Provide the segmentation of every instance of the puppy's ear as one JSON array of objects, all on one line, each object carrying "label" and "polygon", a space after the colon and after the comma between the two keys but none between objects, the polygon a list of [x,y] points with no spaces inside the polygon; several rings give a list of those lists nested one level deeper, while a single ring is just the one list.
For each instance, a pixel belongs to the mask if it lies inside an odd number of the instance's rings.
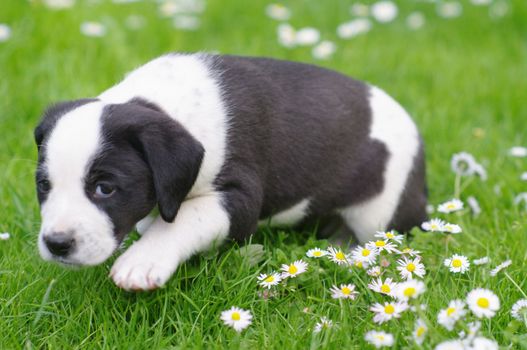
[{"label": "puppy's ear", "polygon": [[183,126],[156,107],[145,103],[138,103],[135,101],[123,104],[110,106],[112,110],[107,121],[114,124],[120,124],[120,130],[126,130],[126,135],[120,135],[127,138],[134,148],[140,152],[151,171],[160,215],[166,222],[173,222],[181,204],[188,194],[195,182],[199,172],[204,154],[204,148]]}]

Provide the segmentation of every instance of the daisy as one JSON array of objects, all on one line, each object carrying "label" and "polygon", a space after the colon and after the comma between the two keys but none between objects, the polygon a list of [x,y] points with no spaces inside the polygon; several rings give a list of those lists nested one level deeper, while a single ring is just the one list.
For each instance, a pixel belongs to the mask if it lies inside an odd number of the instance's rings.
[{"label": "daisy", "polygon": [[445,232],[453,234],[461,233],[462,231],[461,227],[458,225],[449,223],[445,223],[445,224],[443,227],[443,232]]},{"label": "daisy", "polygon": [[266,8],[265,12],[267,16],[275,20],[281,21],[285,21],[289,19],[291,15],[290,11],[287,7],[282,4],[269,4]]},{"label": "daisy", "polygon": [[383,23],[387,23],[393,21],[397,17],[398,11],[396,4],[391,1],[379,1],[372,5],[371,10],[372,15],[378,22]]},{"label": "daisy", "polygon": [[487,256],[483,257],[482,258],[473,260],[473,263],[476,265],[481,265],[488,264],[490,262],[490,258]]},{"label": "daisy", "polygon": [[295,46],[296,42],[296,30],[289,24],[284,23],[279,25],[277,29],[278,41],[281,45],[287,48],[291,48]]},{"label": "daisy", "polygon": [[404,311],[408,308],[408,304],[405,302],[385,302],[383,306],[381,303],[376,303],[369,309],[375,313],[373,320],[376,323],[381,324],[394,318],[399,318]]},{"label": "daisy", "polygon": [[480,336],[476,337],[472,340],[470,349],[485,350],[497,350],[499,349],[499,345],[493,340],[483,337]]},{"label": "daisy", "polygon": [[427,332],[428,332],[428,328],[423,320],[419,318],[416,322],[413,334],[414,341],[420,346],[423,342]]},{"label": "daisy", "polygon": [[474,216],[478,216],[481,212],[481,208],[476,198],[472,196],[471,196],[467,198],[467,202],[472,211],[472,212]]},{"label": "daisy", "polygon": [[453,199],[451,200],[446,202],[439,205],[437,210],[442,213],[450,213],[462,210],[464,205],[463,202],[458,199]]},{"label": "daisy", "polygon": [[274,272],[270,274],[262,274],[257,278],[259,282],[260,285],[269,289],[273,286],[279,284],[282,279],[281,275],[278,273]]},{"label": "daisy", "polygon": [[90,37],[103,37],[106,33],[106,27],[102,24],[98,22],[83,22],[81,25],[80,30],[83,35]]},{"label": "daisy", "polygon": [[285,264],[282,265],[281,270],[283,271],[282,276],[282,278],[286,278],[289,277],[293,278],[300,274],[305,272],[307,270],[308,264],[302,260],[298,260],[289,265]]},{"label": "daisy", "polygon": [[384,282],[383,283],[382,278],[378,278],[377,280],[373,280],[369,285],[368,283],[368,288],[376,292],[391,296],[393,297],[394,295],[395,290],[397,286],[397,283],[393,282],[392,278],[386,278]]},{"label": "daisy", "polygon": [[480,177],[483,181],[486,181],[488,178],[487,172],[484,167],[480,164],[479,163],[475,165],[474,169],[474,173]]},{"label": "daisy", "polygon": [[527,157],[527,147],[515,146],[516,147],[512,147],[509,151],[509,155],[515,157]]},{"label": "daisy", "polygon": [[354,300],[358,294],[358,293],[355,289],[355,285],[351,284],[341,284],[339,288],[335,285],[334,284],[330,290],[332,294],[332,298],[337,299],[349,299]]},{"label": "daisy", "polygon": [[375,266],[368,269],[367,272],[368,275],[373,277],[377,277],[381,275],[381,267],[379,266]]},{"label": "daisy", "polygon": [[296,33],[296,44],[299,45],[304,46],[308,46],[313,45],[319,41],[320,37],[320,33],[316,28],[310,27],[300,28]]},{"label": "daisy", "polygon": [[354,261],[360,261],[369,265],[374,264],[377,256],[379,253],[378,249],[369,247],[371,248],[370,249],[366,247],[358,246],[353,250],[352,255],[352,257]]},{"label": "daisy", "polygon": [[2,233],[0,233],[0,240],[8,240],[10,237],[10,233],[6,232]]},{"label": "daisy", "polygon": [[464,344],[461,340],[457,339],[453,340],[449,340],[442,342],[435,347],[435,350],[461,350],[466,348]]},{"label": "daisy", "polygon": [[523,202],[525,206],[526,210],[527,208],[527,192],[522,192],[516,196],[514,200],[514,204],[518,206],[519,205]]},{"label": "daisy", "polygon": [[491,291],[487,289],[477,288],[468,293],[467,298],[467,303],[472,312],[479,318],[485,317],[489,318],[493,317],[500,306],[500,302],[497,296]]},{"label": "daisy", "polygon": [[457,174],[463,176],[469,176],[474,174],[474,168],[477,163],[474,157],[470,154],[465,152],[454,154],[451,160],[451,169]]},{"label": "daisy", "polygon": [[408,255],[411,257],[420,257],[421,252],[408,247],[406,247],[399,251],[399,254]]},{"label": "daisy", "polygon": [[455,254],[450,258],[448,258],[444,260],[444,266],[449,267],[449,270],[454,273],[459,273],[463,274],[467,271],[468,271],[470,267],[470,263],[467,257],[460,255]]},{"label": "daisy", "polygon": [[422,278],[426,273],[424,265],[420,261],[420,257],[411,260],[406,257],[402,259],[397,260],[397,265],[398,263],[397,269],[402,277],[406,279],[412,279],[415,275]]},{"label": "daisy", "polygon": [[365,340],[377,348],[380,348],[385,346],[390,347],[394,344],[394,338],[392,334],[381,331],[375,331],[374,330],[367,332],[365,335]]},{"label": "daisy", "polygon": [[360,269],[368,269],[369,265],[370,266],[368,262],[364,261],[363,261],[352,259],[352,260],[351,264],[356,267]]},{"label": "daisy", "polygon": [[315,59],[324,60],[329,58],[335,53],[336,49],[336,44],[331,41],[325,40],[315,46],[312,50],[312,54]]},{"label": "daisy", "polygon": [[457,17],[461,15],[462,11],[462,5],[459,3],[455,1],[448,1],[446,2],[442,2],[438,3],[437,12],[440,17],[446,18],[448,19]]},{"label": "daisy", "polygon": [[0,24],[0,42],[4,42],[10,39],[11,35],[11,29],[8,25],[1,23]]},{"label": "daisy", "polygon": [[240,332],[251,324],[252,316],[250,311],[244,310],[240,308],[234,306],[230,309],[222,312],[220,317],[224,324],[234,328],[235,331]]},{"label": "daisy", "polygon": [[44,0],[43,2],[48,8],[56,10],[65,9],[73,7],[75,4],[75,0]]},{"label": "daisy", "polygon": [[479,321],[473,321],[475,322],[471,322],[467,323],[466,327],[468,331],[468,333],[463,330],[459,332],[459,335],[460,339],[464,339],[466,341],[471,341],[478,333],[481,327],[481,322]]},{"label": "daisy", "polygon": [[520,180],[525,181],[527,181],[527,172],[523,172],[520,177]]},{"label": "daisy", "polygon": [[313,331],[315,333],[320,333],[322,330],[330,328],[333,326],[333,321],[330,320],[325,317],[321,317],[320,321],[316,323],[316,324]]},{"label": "daisy", "polygon": [[377,234],[376,232],[375,236],[384,240],[389,240],[394,241],[399,244],[403,242],[402,241],[404,238],[404,236],[397,233],[397,232],[393,230],[391,231],[384,232],[382,231],[377,231]]},{"label": "daisy", "polygon": [[328,253],[329,257],[331,260],[339,265],[349,263],[350,259],[349,255],[345,254],[342,250],[331,247],[328,248]]},{"label": "daisy", "polygon": [[426,222],[422,223],[421,228],[426,231],[433,232],[444,232],[444,225],[446,224],[443,220],[439,219],[436,218]]},{"label": "daisy", "polygon": [[425,23],[425,16],[420,12],[411,12],[406,19],[406,24],[410,29],[415,30],[419,29],[423,27]]},{"label": "daisy", "polygon": [[466,304],[461,300],[451,300],[447,309],[443,309],[439,312],[437,320],[439,324],[445,327],[449,331],[453,330],[454,326],[456,322],[464,317],[467,311],[465,309]]},{"label": "daisy", "polygon": [[316,248],[311,249],[306,252],[306,256],[308,257],[315,258],[319,258],[327,255],[328,253],[328,251],[320,249],[321,248],[316,247]]},{"label": "daisy", "polygon": [[371,21],[366,18],[355,19],[341,24],[337,27],[337,35],[342,39],[349,39],[359,35],[366,33],[371,30],[372,26]]},{"label": "daisy", "polygon": [[420,295],[426,290],[425,284],[421,281],[415,280],[407,280],[409,281],[399,283],[395,289],[395,295],[397,299],[403,301],[407,301],[411,299],[416,299]]},{"label": "daisy", "polygon": [[393,252],[397,251],[395,245],[387,240],[378,240],[376,241],[371,241],[366,244],[366,248],[370,250],[378,250],[379,253],[383,251],[385,251],[389,254],[393,253]]},{"label": "daisy", "polygon": [[527,316],[527,299],[520,299],[512,306],[511,315],[516,319],[520,321],[524,321]]},{"label": "daisy", "polygon": [[497,266],[492,270],[490,271],[490,275],[492,276],[496,276],[500,271],[506,268],[512,264],[512,262],[511,260],[507,260]]}]

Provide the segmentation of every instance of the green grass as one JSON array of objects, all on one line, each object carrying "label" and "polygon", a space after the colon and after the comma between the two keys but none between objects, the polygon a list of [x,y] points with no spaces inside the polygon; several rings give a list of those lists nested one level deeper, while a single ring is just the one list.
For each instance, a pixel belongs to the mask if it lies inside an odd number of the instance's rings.
[{"label": "green grass", "polygon": [[[13,27],[12,39],[0,45],[0,231],[11,231],[12,239],[0,242],[0,348],[84,348],[158,349],[163,348],[365,348],[364,333],[372,328],[393,331],[399,348],[415,348],[410,336],[415,317],[412,313],[382,326],[373,325],[369,304],[381,298],[365,290],[363,272],[349,272],[325,262],[315,262],[309,273],[295,281],[296,288],[283,293],[278,299],[265,300],[259,297],[255,276],[301,257],[309,247],[328,245],[326,241],[316,241],[311,233],[260,231],[252,241],[265,244],[264,260],[255,266],[237,254],[237,247],[227,243],[220,251],[201,255],[182,265],[166,287],[152,293],[130,293],[117,289],[107,276],[112,260],[96,268],[71,270],[40,261],[35,244],[40,222],[33,181],[36,151],[31,135],[42,110],[53,101],[94,96],[120,79],[125,72],[167,51],[217,51],[234,54],[268,56],[314,63],[308,47],[289,50],[278,46],[275,35],[276,23],[264,16],[265,0],[209,1],[198,32],[184,32],[173,29],[169,19],[160,19],[154,2],[117,5],[105,0],[94,6],[83,0],[74,10],[50,11],[36,1],[6,0],[0,6],[0,21]],[[337,42],[338,50],[333,58],[320,64],[378,85],[392,94],[409,110],[422,130],[427,146],[428,179],[431,203],[437,204],[454,196],[454,176],[448,165],[452,154],[466,149],[485,165],[490,180],[462,179],[462,200],[473,194],[480,202],[484,213],[475,219],[467,212],[447,218],[462,225],[465,231],[447,242],[437,235],[417,233],[410,246],[423,251],[428,291],[423,298],[432,328],[425,349],[457,335],[435,325],[437,312],[455,298],[464,298],[467,292],[478,286],[492,289],[501,298],[502,308],[492,320],[483,321],[482,333],[511,348],[527,347],[526,325],[511,323],[510,307],[527,289],[524,266],[526,259],[526,212],[513,205],[513,197],[526,189],[519,179],[520,172],[527,171],[527,160],[507,157],[507,150],[518,143],[527,146],[527,78],[527,4],[521,0],[505,1],[511,9],[503,19],[490,20],[487,7],[475,7],[464,1],[463,16],[449,20],[438,18],[431,3],[400,1],[400,15],[394,23],[376,26],[370,33],[346,42],[335,36],[335,26],[349,18],[348,7],[351,1],[303,1],[285,2],[293,11],[292,25],[299,27],[310,25],[321,29],[323,37]],[[460,277],[449,273],[440,262],[454,252],[474,258],[489,255],[495,264],[510,257],[514,263],[507,271],[517,287],[503,274],[490,278],[487,269],[473,266],[469,274]],[[219,322],[219,313],[234,304],[253,311],[254,325],[239,335]],[[327,290],[333,283],[355,282],[362,294],[356,302],[342,303],[332,300]],[[100,20],[108,26],[108,34],[102,38],[86,38],[79,33],[79,24],[86,20]],[[428,21],[422,30],[408,31],[403,18],[414,9],[424,12]],[[316,320],[324,314],[339,323],[339,327],[316,336],[311,333]],[[147,26],[137,32],[125,28],[123,22],[130,13],[144,15]],[[484,137],[475,137],[474,129],[483,129]]]}]

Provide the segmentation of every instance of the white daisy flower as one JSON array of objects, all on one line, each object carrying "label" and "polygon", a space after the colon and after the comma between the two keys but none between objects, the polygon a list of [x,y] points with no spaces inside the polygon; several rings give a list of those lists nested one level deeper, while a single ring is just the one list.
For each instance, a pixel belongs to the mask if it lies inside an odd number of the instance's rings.
[{"label": "white daisy flower", "polygon": [[434,205],[430,204],[427,204],[426,207],[426,213],[430,215],[434,213],[435,212],[435,208]]},{"label": "white daisy flower", "polygon": [[270,4],[267,6],[265,11],[267,16],[275,20],[281,21],[285,21],[289,19],[291,16],[291,12],[287,7],[282,4],[276,3],[272,4]]},{"label": "white daisy flower", "polygon": [[497,266],[492,270],[490,271],[490,275],[492,276],[496,276],[500,271],[506,268],[512,264],[512,262],[511,260],[507,260]]},{"label": "white daisy flower", "polygon": [[375,266],[370,268],[367,270],[367,273],[369,276],[376,277],[380,276],[382,272],[381,271],[381,267],[379,266]]},{"label": "white daisy flower", "polygon": [[417,30],[423,27],[425,23],[425,16],[420,12],[411,12],[406,19],[406,24],[409,28],[413,30]]},{"label": "white daisy flower", "polygon": [[368,5],[361,3],[353,3],[350,7],[350,13],[355,16],[362,17],[368,16],[369,12],[369,8]]},{"label": "white daisy flower", "polygon": [[75,0],[44,0],[43,2],[45,6],[51,9],[58,10],[70,8],[74,6],[75,4]]},{"label": "white daisy flower", "polygon": [[402,259],[397,260],[397,265],[398,263],[397,269],[402,277],[406,279],[410,279],[414,278],[414,275],[422,278],[426,273],[425,267],[420,261],[420,257],[414,258],[416,259],[411,260],[406,257]]},{"label": "white daisy flower", "polygon": [[227,325],[235,329],[235,331],[240,332],[251,324],[252,320],[252,316],[250,311],[244,310],[240,308],[234,306],[230,309],[222,312],[220,317],[223,322]]},{"label": "white daisy flower", "polygon": [[337,35],[342,39],[349,39],[368,32],[371,30],[372,26],[371,21],[366,18],[355,19],[341,24],[337,27]]},{"label": "white daisy flower", "polygon": [[0,42],[4,42],[10,39],[11,35],[11,28],[6,24],[0,23]]},{"label": "white daisy flower", "polygon": [[373,280],[369,285],[368,283],[368,288],[376,292],[384,294],[389,296],[394,297],[396,288],[398,284],[394,282],[392,278],[386,278],[383,282],[382,278],[378,278],[377,280]]},{"label": "white daisy flower", "polygon": [[476,265],[481,265],[488,264],[490,262],[490,258],[487,256],[483,257],[482,258],[473,260],[473,263]]},{"label": "white daisy flower", "polygon": [[478,176],[484,181],[486,181],[488,178],[487,172],[484,167],[480,164],[479,163],[475,165],[474,169],[474,173]]},{"label": "white daisy flower", "polygon": [[461,340],[457,339],[453,340],[450,340],[444,341],[435,346],[435,350],[462,350],[466,349],[464,344]]},{"label": "white daisy flower", "polygon": [[273,286],[279,284],[282,279],[281,275],[279,273],[273,272],[274,273],[266,274],[260,274],[257,278],[259,282],[260,285],[269,289]]},{"label": "white daisy flower", "polygon": [[443,232],[454,234],[457,234],[462,232],[462,228],[458,225],[449,223],[445,223],[445,224],[443,227],[444,231]]},{"label": "white daisy flower", "polygon": [[334,248],[335,247],[329,247],[328,250],[328,255],[331,260],[339,265],[346,264],[350,262],[350,257],[349,255],[344,253],[342,250]]},{"label": "white daisy flower", "polygon": [[319,41],[320,37],[320,33],[318,29],[311,27],[300,28],[296,33],[296,44],[302,46],[310,46],[315,44]]},{"label": "white daisy flower", "polygon": [[524,321],[527,317],[527,299],[520,299],[512,306],[511,313],[512,317],[520,321]]},{"label": "white daisy flower", "polygon": [[500,307],[500,302],[497,296],[490,290],[481,288],[477,288],[468,293],[467,298],[467,303],[472,312],[479,318],[485,317],[490,318],[494,316],[496,312]]},{"label": "white daisy flower", "polygon": [[437,11],[438,15],[444,18],[449,18],[447,19],[458,17],[461,15],[463,9],[461,4],[459,2],[455,1],[444,1],[446,2],[442,2],[438,3]]},{"label": "white daisy flower", "polygon": [[472,155],[466,152],[462,152],[460,153],[454,154],[451,160],[451,169],[457,174],[463,176],[469,176],[474,175],[475,169],[475,165],[478,164],[475,159]]},{"label": "white daisy flower", "polygon": [[399,234],[396,231],[392,230],[390,231],[385,231],[387,232],[381,231],[377,231],[375,235],[375,236],[384,240],[388,240],[393,241],[399,244],[403,242],[404,236]]},{"label": "white daisy flower", "polygon": [[400,318],[402,312],[408,309],[408,305],[406,302],[402,302],[398,301],[399,302],[385,302],[384,305],[379,303],[375,303],[374,305],[370,307],[370,310],[375,313],[373,320],[376,323],[381,324],[394,318]]},{"label": "white daisy flower", "polygon": [[443,220],[436,218],[429,221],[422,223],[421,228],[426,231],[433,232],[444,232],[444,225],[447,223],[443,221]]},{"label": "white daisy flower", "polygon": [[509,150],[509,155],[514,157],[518,157],[522,158],[523,157],[527,157],[527,147],[517,146],[513,147]]},{"label": "white daisy flower", "polygon": [[321,317],[320,321],[316,323],[316,324],[313,331],[315,332],[313,333],[319,333],[323,330],[330,328],[333,326],[333,321],[325,317]]},{"label": "white daisy flower", "polygon": [[455,254],[450,258],[448,258],[444,260],[444,266],[449,267],[449,270],[454,273],[459,273],[463,274],[468,271],[470,267],[470,263],[467,257],[466,257],[462,255]]},{"label": "white daisy flower", "polygon": [[439,205],[437,210],[442,213],[450,213],[462,210],[464,206],[464,205],[462,201],[458,199],[453,199],[451,200],[446,202]]},{"label": "white daisy flower", "polygon": [[351,284],[341,284],[340,287],[333,285],[330,290],[333,299],[349,299],[354,300],[358,294],[358,293],[355,289],[355,285]]},{"label": "white daisy flower", "polygon": [[421,345],[424,341],[427,331],[428,333],[428,328],[425,322],[420,318],[416,321],[416,322],[413,333],[412,333],[414,341],[417,343],[415,344]]},{"label": "white daisy flower", "polygon": [[525,210],[526,208],[527,210],[527,192],[524,192],[517,195],[514,200],[514,204],[518,206],[523,202]]},{"label": "white daisy flower", "polygon": [[379,253],[378,249],[372,248],[368,249],[370,248],[359,246],[358,246],[353,250],[352,255],[352,257],[354,261],[359,261],[363,263],[368,263],[366,264],[370,265],[374,264]]},{"label": "white daisy flower", "polygon": [[448,330],[452,331],[456,322],[464,317],[467,312],[465,309],[466,304],[461,300],[451,300],[447,308],[440,311],[438,315],[437,322]]},{"label": "white daisy flower", "polygon": [[[459,338],[464,340],[465,342],[469,342],[476,337],[481,327],[481,322],[479,321],[473,321],[475,322],[471,322],[467,323],[468,333],[467,333],[463,330],[459,332]],[[475,350],[477,349],[472,349]]]},{"label": "white daisy flower", "polygon": [[397,299],[403,301],[407,301],[411,299],[415,299],[425,292],[426,288],[424,283],[422,281],[414,280],[409,280],[404,282],[398,283],[395,289],[395,295]]},{"label": "white daisy flower", "polygon": [[520,177],[520,180],[525,181],[527,181],[527,172],[523,172]]},{"label": "white daisy flower", "polygon": [[356,267],[362,269],[368,269],[370,265],[367,261],[363,261],[354,259],[351,259],[351,264]]},{"label": "white daisy flower", "polygon": [[291,48],[295,46],[296,44],[296,30],[289,24],[280,24],[277,29],[278,40],[280,44],[281,45],[287,48]]},{"label": "white daisy flower", "polygon": [[377,348],[385,347],[391,347],[394,343],[394,338],[392,334],[381,331],[377,331],[371,330],[373,331],[368,331],[365,335],[365,340]]},{"label": "white daisy flower", "polygon": [[408,247],[406,247],[399,251],[399,254],[405,255],[409,255],[411,257],[420,257],[421,252]]},{"label": "white daisy flower", "polygon": [[81,25],[80,30],[83,35],[90,37],[103,37],[106,33],[106,27],[102,24],[98,22],[83,22]]},{"label": "white daisy flower", "polygon": [[383,0],[384,1],[379,1],[372,5],[371,10],[372,15],[378,22],[383,23],[387,23],[393,21],[397,17],[398,11],[397,5],[391,1]]},{"label": "white daisy flower", "polygon": [[366,248],[370,250],[378,250],[379,253],[383,251],[385,251],[390,254],[397,251],[395,245],[387,240],[378,240],[376,241],[371,241],[366,244]]},{"label": "white daisy flower", "polygon": [[336,44],[333,42],[326,40],[325,40],[314,46],[312,50],[312,54],[315,59],[324,60],[330,58],[336,51]]},{"label": "white daisy flower", "polygon": [[319,258],[328,255],[328,251],[320,249],[321,248],[316,247],[311,249],[306,252],[306,256],[308,257],[315,258]]},{"label": "white daisy flower", "polygon": [[6,232],[2,233],[0,233],[0,240],[8,240],[10,237],[10,233]]},{"label": "white daisy flower", "polygon": [[298,260],[288,265],[284,263],[281,268],[283,272],[282,274],[282,278],[285,278],[289,277],[293,278],[306,271],[307,271],[308,264],[302,260]]},{"label": "white daisy flower", "polygon": [[471,347],[468,347],[468,349],[473,350],[497,350],[499,349],[499,345],[493,340],[484,337],[478,336],[473,339],[471,343]]},{"label": "white daisy flower", "polygon": [[472,196],[471,196],[467,198],[467,202],[472,211],[472,212],[474,216],[478,216],[481,212],[481,208],[476,198]]}]

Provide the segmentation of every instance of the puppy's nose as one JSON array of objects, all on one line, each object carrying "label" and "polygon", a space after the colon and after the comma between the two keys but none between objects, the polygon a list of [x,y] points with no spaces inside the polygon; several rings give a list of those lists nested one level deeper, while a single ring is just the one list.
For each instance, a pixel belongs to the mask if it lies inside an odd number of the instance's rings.
[{"label": "puppy's nose", "polygon": [[45,236],[44,237],[44,242],[51,253],[56,256],[64,257],[68,255],[72,250],[74,246],[75,242],[71,235],[63,232],[54,232]]}]

